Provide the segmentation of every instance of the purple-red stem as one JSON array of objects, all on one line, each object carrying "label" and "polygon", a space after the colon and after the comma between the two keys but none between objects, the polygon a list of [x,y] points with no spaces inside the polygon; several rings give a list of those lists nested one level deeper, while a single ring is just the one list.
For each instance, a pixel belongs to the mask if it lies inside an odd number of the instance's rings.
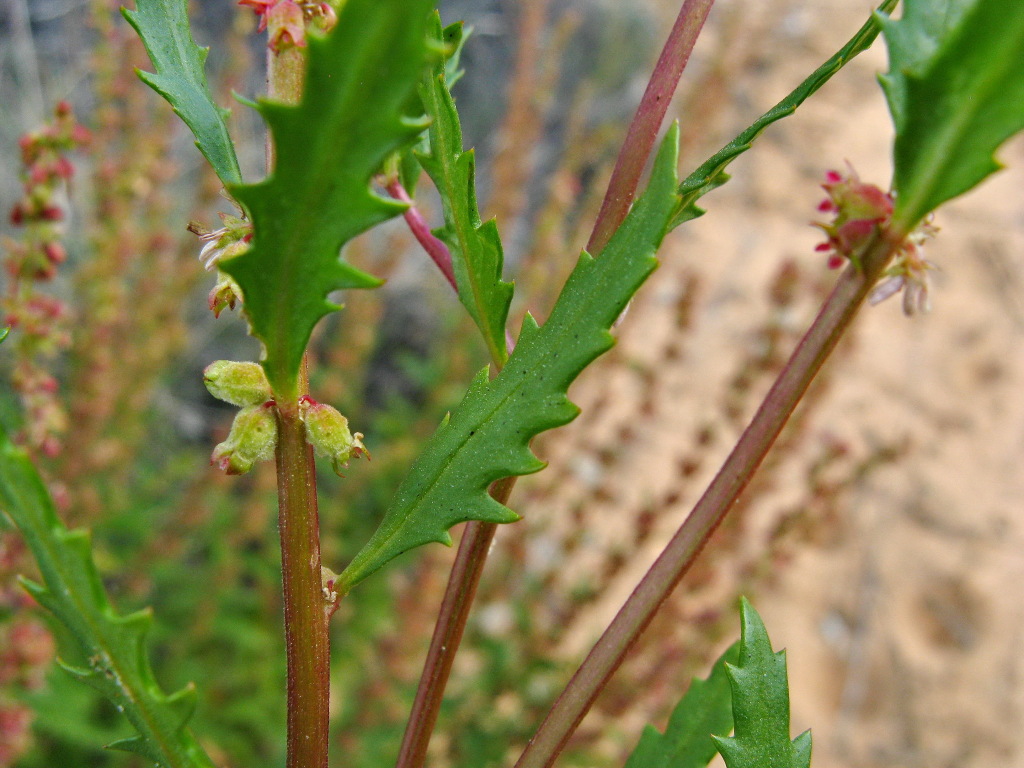
[{"label": "purple-red stem", "polygon": [[[459,647],[491,544],[497,528],[496,524],[470,520],[465,528],[445,592],[398,758],[395,768],[411,768],[424,765],[430,739],[437,720],[445,689],[456,653]],[[505,505],[517,478],[506,478],[495,483],[491,489],[491,497]]]},{"label": "purple-red stem", "polygon": [[[656,66],[628,132],[588,245],[588,252],[599,253],[625,217],[679,79],[714,0],[685,0]],[[449,580],[397,762],[395,768],[421,768],[438,714],[447,682],[496,528],[494,524],[472,521],[466,526]],[[404,216],[413,234],[457,292],[450,250],[435,237],[400,182],[396,178],[385,185],[391,197],[409,204]],[[504,504],[514,485],[516,478],[508,478],[492,485],[491,495]],[[506,343],[510,353],[515,343],[507,330]]]},{"label": "purple-red stem", "polygon": [[433,235],[429,226],[401,183],[397,178],[386,183],[386,189],[391,197],[408,205],[403,216],[412,233],[440,270],[451,286],[457,293],[457,286],[453,269],[450,251],[444,243]]},{"label": "purple-red stem", "polygon": [[862,269],[850,265],[843,274],[812,325],[795,350],[740,439],[702,497],[657,560],[643,578],[565,688],[518,761],[515,768],[549,768],[616,669],[678,583],[752,477],[826,358],[831,353],[900,242],[895,236],[877,236],[868,244],[861,258]]},{"label": "purple-red stem", "polygon": [[[455,656],[460,646],[469,614],[497,526],[492,523],[471,520],[465,527],[446,588],[395,768],[418,768],[424,764],[430,739],[437,720]],[[429,227],[398,179],[386,183],[385,188],[393,198],[406,203],[405,220],[416,238],[445,276],[453,289],[457,292],[450,252],[446,245],[432,234]],[[516,480],[513,476],[492,484],[490,493],[500,503],[506,503]],[[510,354],[514,346],[514,339],[506,329],[506,346]],[[494,364],[500,371],[501,361],[495,359]]]},{"label": "purple-red stem", "polygon": [[587,251],[592,254],[599,254],[624,219],[634,198],[640,177],[647,162],[677,85],[714,0],[685,0],[655,67],[643,97],[631,123],[611,177],[609,185],[587,246]]}]

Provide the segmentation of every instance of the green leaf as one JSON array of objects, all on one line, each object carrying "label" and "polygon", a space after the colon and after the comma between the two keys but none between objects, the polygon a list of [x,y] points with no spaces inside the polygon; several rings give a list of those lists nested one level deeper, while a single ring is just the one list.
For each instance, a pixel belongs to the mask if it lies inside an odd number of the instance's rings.
[{"label": "green leaf", "polygon": [[566,395],[567,388],[586,366],[615,343],[609,328],[656,265],[655,255],[678,199],[675,194],[678,127],[674,125],[663,142],[647,189],[597,260],[583,252],[542,329],[527,315],[515,350],[498,376],[489,382],[487,368],[479,373],[458,407],[434,434],[399,489],[378,530],[335,583],[343,593],[401,553],[432,540],[450,545],[449,527],[470,519],[499,523],[515,521],[519,517],[487,494],[488,485],[501,478],[536,472],[545,465],[530,452],[529,441],[540,432],[566,424],[579,413]]},{"label": "green leaf", "polygon": [[226,122],[229,111],[216,106],[204,74],[204,64],[208,50],[196,46],[190,31],[187,13],[187,0],[137,0],[137,10],[122,9],[122,13],[140,36],[155,69],[156,73],[138,72],[140,78],[167,100],[194,134],[197,146],[209,162],[225,186],[241,183],[242,179],[233,143],[228,133]]},{"label": "green leaf", "polygon": [[110,744],[110,748],[135,752],[165,768],[213,768],[213,763],[185,727],[194,710],[196,695],[193,685],[167,696],[154,679],[145,647],[145,637],[153,618],[148,610],[120,617],[111,606],[91,555],[91,538],[86,530],[69,531],[59,520],[45,486],[25,452],[12,444],[4,431],[0,430],[0,501],[4,512],[21,532],[36,561],[44,583],[22,581],[32,596],[66,625],[78,643],[88,666],[81,668],[64,666],[71,674],[105,694],[138,731],[138,736]]},{"label": "green leaf", "polygon": [[[819,89],[857,55],[871,46],[880,31],[880,23],[874,17],[867,21],[848,43],[804,80],[798,87],[702,164],[681,183],[679,189],[681,200],[672,220],[671,229],[702,215],[705,211],[696,205],[697,200],[727,182],[730,177],[724,170],[735,158],[749,150],[757,137],[770,125],[794,113],[801,104]],[[888,12],[896,6],[898,0],[886,0],[879,6],[879,11]]]},{"label": "green leaf", "polygon": [[[433,51],[444,64],[445,81],[449,92],[465,73],[461,65],[461,55],[463,47],[472,30],[460,21],[445,27],[441,32],[441,43],[436,43],[436,32],[428,39],[432,49],[437,45],[441,50]],[[422,169],[418,156],[429,153],[430,144],[428,131],[424,130],[415,142],[398,153],[396,164],[400,182],[410,196],[414,195]],[[415,95],[415,103],[420,112],[426,112],[417,88]],[[429,67],[426,72],[426,78],[432,77],[436,67]]]},{"label": "green leaf", "polygon": [[736,664],[739,654],[738,645],[734,644],[715,663],[707,679],[694,678],[685,695],[673,711],[664,734],[652,726],[646,727],[637,746],[625,764],[625,768],[704,768],[718,752],[710,736],[728,734],[733,728],[730,685],[725,663]]},{"label": "green leaf", "polygon": [[1001,167],[992,155],[1003,142],[1024,128],[1024,3],[999,0],[907,0],[901,20],[882,19],[889,53],[890,71],[881,78],[897,130],[894,151],[895,228],[906,232],[941,204],[962,194]]},{"label": "green leaf", "polygon": [[296,106],[263,100],[258,103],[274,140],[276,161],[273,173],[259,184],[232,187],[230,191],[247,209],[255,227],[251,250],[219,265],[242,289],[245,309],[254,335],[264,343],[266,373],[277,397],[292,399],[296,394],[299,365],[314,325],[325,315],[340,308],[328,300],[329,292],[350,288],[371,288],[381,282],[339,259],[340,248],[355,236],[404,210],[404,205],[371,192],[370,181],[387,156],[415,139],[426,126],[403,115],[402,108],[421,76],[427,53],[426,28],[431,1],[425,0],[347,0],[334,30],[327,37],[309,36],[307,71],[302,99]]},{"label": "green leaf", "polygon": [[790,713],[787,669],[785,650],[774,653],[762,619],[744,597],[741,603],[741,633],[739,663],[726,665],[732,692],[735,733],[733,737],[712,737],[729,768],[809,768],[811,751],[810,730],[790,741]]},{"label": "green leaf", "polygon": [[[472,150],[464,152],[459,117],[446,80],[446,61],[438,60],[419,89],[427,115],[432,121],[429,130],[429,153],[418,155],[421,165],[434,182],[442,201],[445,225],[433,233],[450,249],[459,298],[481,331],[493,360],[503,364],[507,359],[505,328],[514,285],[502,281],[503,252],[495,220],[481,224],[475,189],[475,156]],[[458,49],[459,41],[451,39],[456,31],[461,39],[461,29],[442,29],[439,16],[434,14],[432,33],[437,41],[443,40]]]}]

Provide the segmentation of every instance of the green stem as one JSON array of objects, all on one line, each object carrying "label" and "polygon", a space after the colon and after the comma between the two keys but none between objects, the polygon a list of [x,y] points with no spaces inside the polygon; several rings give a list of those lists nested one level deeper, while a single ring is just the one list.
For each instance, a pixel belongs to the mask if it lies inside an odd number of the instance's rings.
[{"label": "green stem", "polygon": [[876,236],[861,253],[862,270],[852,265],[847,268],[719,472],[666,548],[647,572],[565,688],[517,762],[515,768],[546,768],[550,767],[599,694],[654,615],[673,590],[752,477],[826,358],[831,353],[897,248],[899,239]]},{"label": "green stem", "polygon": [[624,219],[632,203],[641,174],[648,160],[674,92],[714,0],[685,0],[658,60],[643,96],[629,128],[610,180],[609,185],[586,249],[591,254],[599,254]]}]

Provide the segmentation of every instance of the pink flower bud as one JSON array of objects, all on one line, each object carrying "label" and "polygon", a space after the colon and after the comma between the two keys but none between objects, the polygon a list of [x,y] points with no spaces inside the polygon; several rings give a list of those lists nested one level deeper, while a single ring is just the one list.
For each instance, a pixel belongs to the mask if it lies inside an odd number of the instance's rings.
[{"label": "pink flower bud", "polygon": [[241,407],[263,404],[272,398],[271,389],[262,366],[256,363],[220,360],[210,364],[204,371],[204,383],[211,395],[220,400]]},{"label": "pink flower bud", "polygon": [[71,139],[73,143],[79,146],[85,146],[92,142],[92,134],[88,129],[81,125],[76,123],[71,130]]},{"label": "pink flower bud", "polygon": [[19,703],[5,703],[0,703],[0,765],[12,765],[17,758],[28,751],[32,743],[31,726],[33,717],[32,712],[27,706]]},{"label": "pink flower bud", "polygon": [[843,260],[852,258],[874,233],[876,228],[886,226],[894,208],[892,196],[874,185],[862,183],[852,168],[847,176],[837,171],[828,171],[822,187],[830,196],[818,205],[819,212],[835,214],[832,223],[816,223],[828,235],[828,241],[817,246],[815,250],[821,252],[833,252],[828,261],[831,269],[841,265]]},{"label": "pink flower bud", "polygon": [[66,180],[71,179],[74,173],[74,167],[70,161],[62,156],[57,158],[54,165],[54,173],[61,178]]},{"label": "pink flower bud", "polygon": [[44,244],[43,249],[44,254],[49,261],[55,265],[62,264],[66,259],[67,255],[66,251],[61,243],[56,241],[52,241]]},{"label": "pink flower bud", "polygon": [[268,46],[277,53],[292,47],[305,47],[305,21],[301,7],[292,0],[280,0],[272,6],[266,16],[269,33],[269,39]]}]

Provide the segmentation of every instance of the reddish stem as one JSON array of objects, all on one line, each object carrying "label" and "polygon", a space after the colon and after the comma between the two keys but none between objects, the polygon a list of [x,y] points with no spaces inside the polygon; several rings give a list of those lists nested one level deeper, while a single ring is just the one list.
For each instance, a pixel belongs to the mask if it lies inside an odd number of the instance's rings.
[{"label": "reddish stem", "polygon": [[[300,371],[297,392],[286,398],[277,392],[278,424],[278,443],[276,451],[280,533],[282,557],[284,617],[287,660],[287,745],[286,768],[328,768],[330,655],[328,624],[331,606],[325,598],[322,585],[316,479],[313,449],[306,441],[305,426],[299,417],[297,397],[308,393],[308,363],[304,355]],[[304,52],[296,48],[277,52],[267,48],[268,97],[290,104],[298,103],[301,98],[305,66]],[[266,151],[268,170],[274,166],[274,147],[268,136]]]},{"label": "reddish stem", "polygon": [[324,596],[322,585],[315,470],[312,447],[306,442],[304,426],[295,403],[282,405],[279,401],[277,461],[280,535],[281,539],[287,667],[287,768],[326,768],[328,763],[328,746],[330,653],[328,629],[328,604]]},{"label": "reddish stem", "polygon": [[587,245],[587,251],[592,254],[599,254],[627,214],[636,192],[640,177],[647,162],[676,87],[714,0],[685,0],[658,60],[647,87],[628,130],[592,233]]},{"label": "reddish stem", "polygon": [[[397,761],[396,768],[419,768],[424,765],[429,742],[437,720],[445,689],[456,653],[459,647],[497,525],[478,521],[470,521],[465,528],[447,586]],[[491,489],[491,496],[502,504],[506,503],[517,478],[506,478],[495,483]]]},{"label": "reddish stem", "polygon": [[432,234],[429,226],[401,183],[397,178],[386,184],[385,188],[393,198],[409,205],[403,216],[414,236],[441,271],[453,289],[457,291],[457,287],[452,264],[452,257],[446,245]]},{"label": "reddish stem", "polygon": [[[492,523],[470,521],[465,527],[447,585],[396,764],[396,768],[419,768],[424,765],[429,742],[435,726],[455,656],[460,646],[469,614],[497,526]],[[432,234],[427,224],[400,182],[396,179],[386,183],[385,188],[392,197],[408,204],[404,217],[411,231],[447,279],[453,290],[457,291],[450,252],[446,245]],[[502,504],[506,503],[517,479],[513,477],[494,482],[490,490],[491,496]],[[516,341],[506,329],[506,346],[510,355]],[[494,360],[496,369],[501,370],[501,360]]]},{"label": "reddish stem", "polygon": [[566,687],[517,762],[516,768],[549,768],[568,741],[598,695],[657,611],[674,589],[752,477],[828,355],[832,351],[897,248],[899,240],[877,236],[866,247],[861,258],[862,270],[850,265],[792,355],[730,455],[686,520],[633,592]]}]

